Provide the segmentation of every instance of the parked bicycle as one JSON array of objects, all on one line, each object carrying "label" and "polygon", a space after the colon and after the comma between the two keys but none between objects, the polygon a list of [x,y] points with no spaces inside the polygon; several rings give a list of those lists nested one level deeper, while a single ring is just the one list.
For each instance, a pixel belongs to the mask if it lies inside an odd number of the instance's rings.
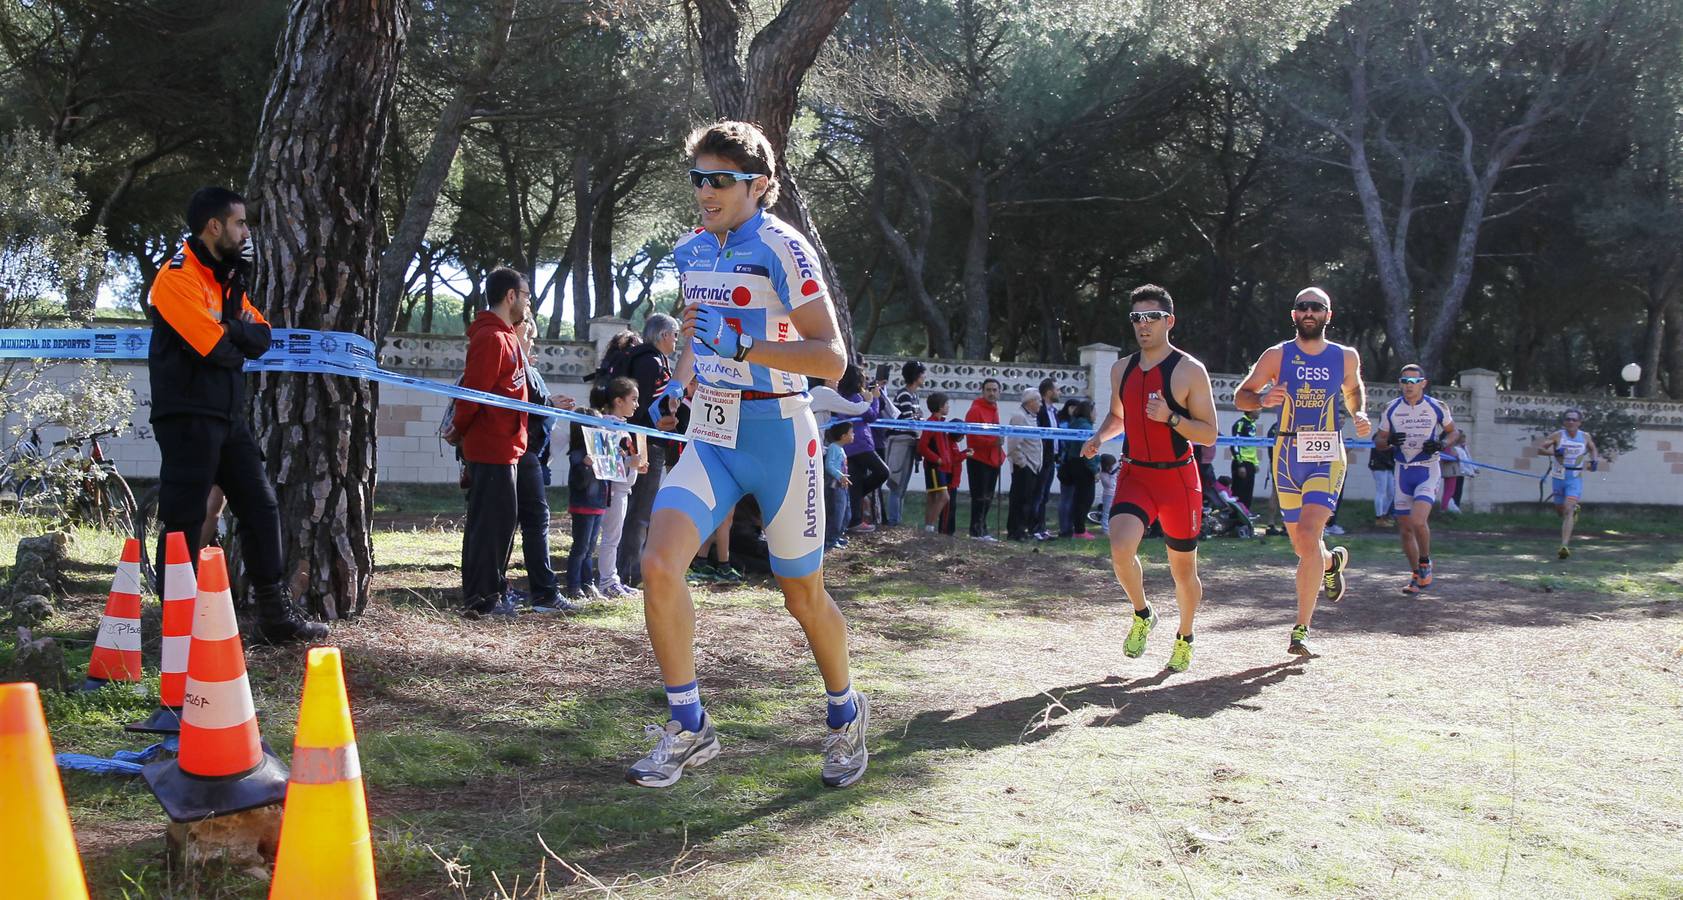
[{"label": "parked bicycle", "polygon": [[141,568],[144,581],[151,584],[153,573],[138,503],[126,479],[106,456],[101,440],[114,436],[117,429],[107,429],[84,436],[72,435],[46,446],[36,429],[32,429],[28,438],[18,443],[8,454],[0,473],[0,506],[69,524],[79,524],[141,539]]}]

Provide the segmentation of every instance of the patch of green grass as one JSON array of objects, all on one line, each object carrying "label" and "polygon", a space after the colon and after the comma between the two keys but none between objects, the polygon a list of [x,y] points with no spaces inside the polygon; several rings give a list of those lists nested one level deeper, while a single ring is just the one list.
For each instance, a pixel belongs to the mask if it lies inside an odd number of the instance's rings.
[{"label": "patch of green grass", "polygon": [[364,773],[370,787],[403,786],[428,788],[457,787],[468,784],[475,779],[501,771],[503,766],[492,752],[501,744],[480,736],[451,732],[420,733],[388,733],[358,734],[358,749]]},{"label": "patch of green grass", "polygon": [[[1620,536],[1641,535],[1683,535],[1683,517],[1678,516],[1676,507],[1654,505],[1597,503],[1593,497],[1588,497],[1576,528],[1579,533],[1603,533]],[[1551,506],[1538,503],[1502,504],[1498,510],[1490,513],[1466,513],[1448,518],[1458,529],[1498,532],[1505,530],[1559,530],[1560,519]]]},{"label": "patch of green grass", "polygon": [[147,718],[157,706],[157,675],[150,672],[138,689],[118,683],[108,683],[96,691],[67,693],[48,691],[42,693],[43,708],[56,748],[60,750],[106,756],[118,749],[136,749],[136,742],[149,736],[128,734],[122,730],[125,725]]},{"label": "patch of green grass", "polygon": [[97,897],[121,898],[128,900],[166,900],[182,897],[202,898],[206,900],[233,900],[237,898],[260,898],[267,895],[269,882],[243,870],[220,864],[173,873],[162,864],[163,848],[161,839],[156,845],[131,847],[102,859],[100,865],[86,867],[90,892]]}]

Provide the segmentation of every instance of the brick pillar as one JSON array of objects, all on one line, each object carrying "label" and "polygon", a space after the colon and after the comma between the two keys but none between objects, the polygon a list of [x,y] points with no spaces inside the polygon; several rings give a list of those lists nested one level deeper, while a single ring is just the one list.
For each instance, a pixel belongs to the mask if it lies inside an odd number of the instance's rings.
[{"label": "brick pillar", "polygon": [[590,320],[588,331],[588,340],[595,345],[598,360],[605,354],[609,341],[616,335],[623,331],[628,329],[630,323],[627,319],[611,316],[600,316]]},{"label": "brick pillar", "polygon": [[[1470,421],[1457,424],[1466,431],[1468,453],[1476,460],[1485,460],[1496,463],[1489,455],[1497,450],[1492,440],[1496,432],[1496,414],[1498,402],[1497,372],[1476,368],[1462,371],[1457,375],[1457,385],[1470,391]],[[1495,505],[1482,499],[1484,494],[1493,492],[1494,485],[1485,488],[1489,478],[1498,477],[1491,472],[1469,480],[1463,493],[1463,509],[1470,511],[1489,511]]]},{"label": "brick pillar", "polygon": [[1090,394],[1094,402],[1096,423],[1102,420],[1111,403],[1109,380],[1111,369],[1120,356],[1120,348],[1102,342],[1079,347],[1081,365],[1087,369],[1088,374]]}]

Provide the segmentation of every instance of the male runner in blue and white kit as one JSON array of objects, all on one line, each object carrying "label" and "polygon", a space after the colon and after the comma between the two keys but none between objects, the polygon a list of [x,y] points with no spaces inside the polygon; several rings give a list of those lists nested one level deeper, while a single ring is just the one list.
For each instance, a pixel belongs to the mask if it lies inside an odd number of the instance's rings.
[{"label": "male runner in blue and white kit", "polygon": [[1447,405],[1425,393],[1428,381],[1422,367],[1412,364],[1402,367],[1399,378],[1402,395],[1385,406],[1374,440],[1376,449],[1395,448],[1393,506],[1403,550],[1410,563],[1411,578],[1403,593],[1417,594],[1431,586],[1434,579],[1430,553],[1429,517],[1444,486],[1438,454],[1459,444],[1464,436],[1455,426]]},{"label": "male runner in blue and white kit", "polygon": [[1292,309],[1297,338],[1266,350],[1235,393],[1235,405],[1242,410],[1281,406],[1281,419],[1274,451],[1274,474],[1277,500],[1299,561],[1296,577],[1297,617],[1287,651],[1299,656],[1312,656],[1307,639],[1319,592],[1323,586],[1335,603],[1346,593],[1347,549],[1341,546],[1328,551],[1321,539],[1336,506],[1347,464],[1336,405],[1340,395],[1360,437],[1366,438],[1373,428],[1365,412],[1365,388],[1360,376],[1360,360],[1356,349],[1325,340],[1324,332],[1332,317],[1330,296],[1323,290],[1312,286],[1298,293]]},{"label": "male runner in blue and white kit", "polygon": [[646,729],[658,743],[628,771],[628,781],[656,788],[676,783],[686,769],[716,757],[721,747],[700,699],[694,660],[695,613],[684,575],[704,536],[712,533],[745,494],[754,494],[761,509],[772,568],[789,610],[806,633],[828,693],[822,781],[828,787],[851,786],[866,772],[869,701],[850,687],[847,624],[823,585],[823,522],[821,437],[810,409],[805,376],[838,379],[845,369],[845,348],[814,249],[796,230],[766,212],[778,195],[775,153],[765,136],[752,124],[725,121],[693,131],[686,144],[702,225],[673,248],[684,300],[683,333],[686,341],[666,393],[678,394],[694,379],[688,447],[656,496],[642,559],[647,630],[664,679],[671,721]]},{"label": "male runner in blue and white kit", "polygon": [[1568,409],[1562,417],[1563,428],[1550,436],[1537,451],[1539,455],[1552,457],[1551,470],[1554,506],[1562,519],[1561,542],[1557,555],[1561,560],[1570,557],[1569,544],[1578,513],[1582,490],[1582,475],[1587,455],[1590,472],[1597,470],[1601,458],[1593,439],[1587,432],[1581,431],[1582,413],[1576,409]]}]

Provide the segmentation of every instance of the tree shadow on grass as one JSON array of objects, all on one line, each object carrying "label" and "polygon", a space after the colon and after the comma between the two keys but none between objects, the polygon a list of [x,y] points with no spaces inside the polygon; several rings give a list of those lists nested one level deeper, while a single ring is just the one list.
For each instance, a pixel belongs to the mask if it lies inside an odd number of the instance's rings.
[{"label": "tree shadow on grass", "polygon": [[918,713],[907,725],[901,738],[893,739],[876,755],[887,758],[930,750],[954,748],[988,750],[1011,744],[1031,743],[1046,739],[1095,708],[1105,711],[1088,723],[1093,727],[1124,727],[1136,724],[1152,714],[1164,713],[1185,718],[1206,718],[1229,708],[1258,709],[1251,701],[1265,690],[1305,671],[1302,660],[1290,660],[1193,681],[1173,680],[1167,670],[1145,678],[1129,679],[1112,676],[1103,680],[1043,690],[1035,694],[982,707],[965,716],[954,718],[951,710],[934,710]]},{"label": "tree shadow on grass", "polygon": [[[1320,602],[1315,625],[1329,634],[1384,634],[1413,637],[1522,628],[1554,628],[1582,623],[1589,616],[1614,617],[1652,616],[1666,598],[1604,589],[1600,580],[1655,566],[1656,543],[1596,547],[1595,556],[1569,564],[1456,554],[1450,546],[1437,553],[1437,582],[1428,593],[1417,597],[1400,592],[1408,578],[1392,574],[1395,559],[1375,553],[1371,542],[1361,551],[1350,576],[1350,592],[1342,603]],[[846,600],[850,621],[879,628],[907,608],[974,610],[1043,619],[1102,613],[1102,605],[1121,596],[1110,577],[1092,567],[1071,568],[1055,579],[1031,566],[1039,560],[1024,558],[986,568],[984,581],[973,583],[942,576],[920,577],[907,568],[875,576],[844,578],[835,593]],[[1246,627],[1289,627],[1294,611],[1290,550],[1282,548],[1281,558],[1266,565],[1207,559],[1202,567],[1206,614],[1241,613]],[[1147,588],[1159,596],[1168,589],[1166,574],[1154,569],[1147,576]],[[901,640],[917,646],[942,637],[933,630],[926,636],[910,633]],[[957,588],[974,588],[962,598],[944,602],[941,595]]]}]

